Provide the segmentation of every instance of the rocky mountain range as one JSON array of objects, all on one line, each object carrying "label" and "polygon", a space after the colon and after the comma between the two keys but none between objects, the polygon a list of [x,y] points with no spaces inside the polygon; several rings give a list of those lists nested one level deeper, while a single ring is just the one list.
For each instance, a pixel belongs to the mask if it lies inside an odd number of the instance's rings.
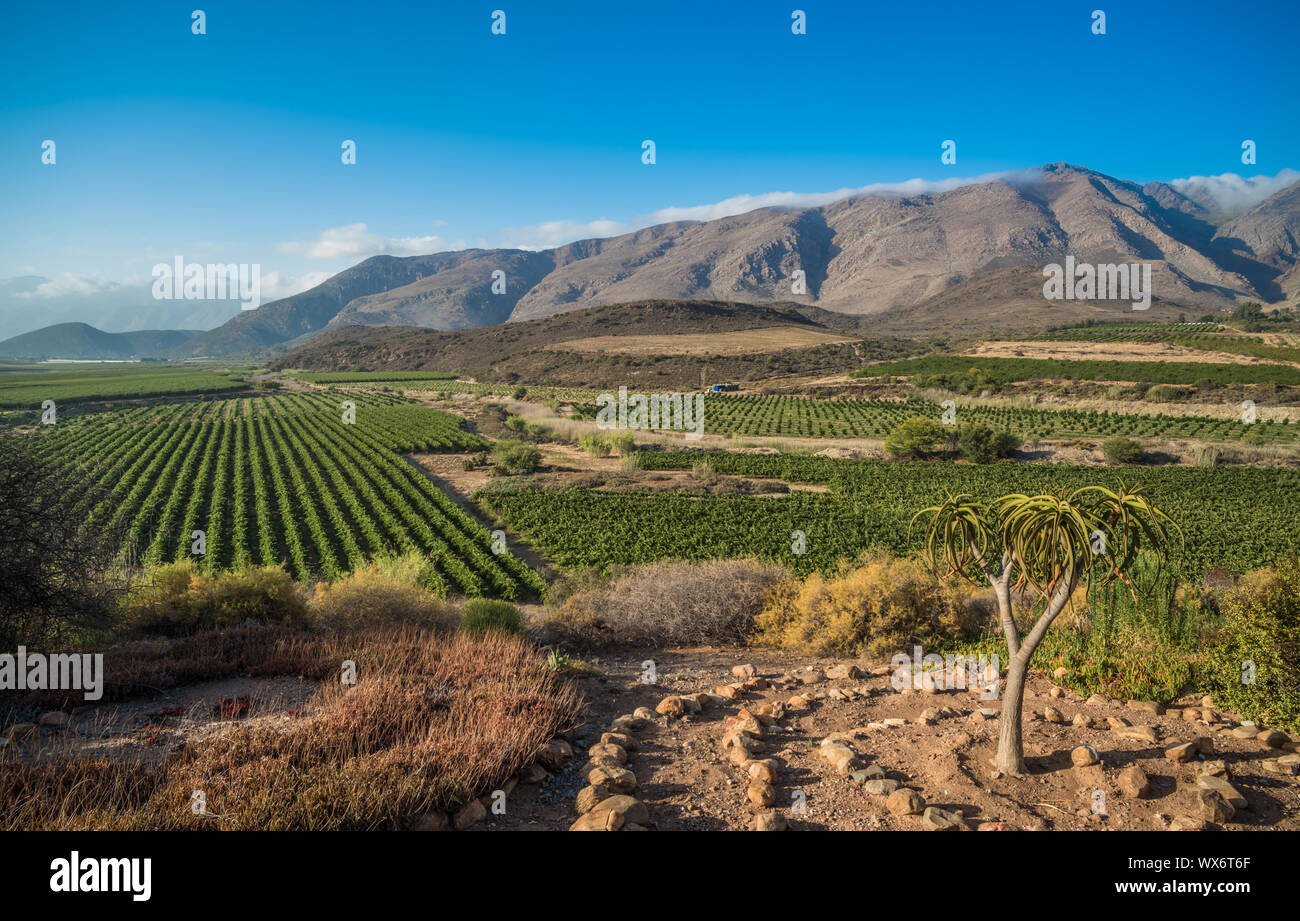
[{"label": "rocky mountain range", "polygon": [[[1141,185],[1060,163],[943,193],[892,197],[863,195],[809,208],[768,208],[705,222],[672,222],[609,238],[584,240],[544,251],[474,249],[411,257],[375,256],[305,292],[249,310],[169,351],[173,358],[285,352],[330,329],[348,326],[409,326],[452,331],[544,317],[583,308],[660,298],[802,304],[872,320],[862,328],[890,333],[992,326],[1048,326],[1085,315],[1094,305],[1047,303],[1042,294],[1042,268],[1071,254],[1078,262],[1152,264],[1153,307],[1142,319],[1225,310],[1242,298],[1277,303],[1300,294],[1300,183],[1229,219],[1164,182]],[[804,272],[805,289],[795,287],[796,272]]]}]

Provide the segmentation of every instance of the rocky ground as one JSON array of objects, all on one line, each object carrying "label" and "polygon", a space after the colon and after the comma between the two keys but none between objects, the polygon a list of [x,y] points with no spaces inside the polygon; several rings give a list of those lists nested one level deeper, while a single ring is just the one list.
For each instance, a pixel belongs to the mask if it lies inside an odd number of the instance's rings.
[{"label": "rocky ground", "polygon": [[668,830],[811,829],[862,830],[915,829],[1300,829],[1300,790],[1295,739],[1283,733],[1238,723],[1197,697],[1168,710],[1151,703],[1080,697],[1042,675],[1032,675],[1026,692],[1024,741],[1028,776],[1003,776],[993,769],[1000,702],[966,690],[896,690],[887,666],[758,656],[743,650],[688,649],[653,654],[655,684],[643,683],[645,658],[633,655],[594,662],[601,674],[581,681],[588,699],[588,723],[570,736],[572,759],[561,745],[519,786],[482,823],[486,829],[643,828]]}]

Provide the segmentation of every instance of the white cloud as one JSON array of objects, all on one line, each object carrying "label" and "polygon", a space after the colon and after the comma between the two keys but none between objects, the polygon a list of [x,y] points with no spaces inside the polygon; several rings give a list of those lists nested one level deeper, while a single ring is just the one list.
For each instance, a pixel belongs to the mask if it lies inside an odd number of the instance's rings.
[{"label": "white cloud", "polygon": [[1232,213],[1244,212],[1274,194],[1300,181],[1300,172],[1292,169],[1284,169],[1272,177],[1263,175],[1247,178],[1234,173],[1226,173],[1214,176],[1197,176],[1171,180],[1168,184],[1177,191],[1213,211]]},{"label": "white cloud", "polygon": [[436,235],[402,238],[385,236],[369,232],[364,222],[325,230],[316,240],[301,242],[283,242],[278,245],[279,250],[284,253],[301,255],[309,259],[357,259],[382,254],[400,256],[421,255],[463,247]]},{"label": "white cloud", "polygon": [[770,207],[795,209],[818,207],[849,198],[863,196],[897,197],[945,192],[962,186],[1000,180],[1013,180],[1034,170],[1001,172],[977,176],[936,181],[917,178],[895,183],[875,183],[856,188],[847,188],[821,193],[772,192],[755,195],[738,195],[714,203],[692,206],[671,206],[625,221],[602,219],[587,222],[555,221],[519,228],[506,228],[501,233],[501,246],[533,250],[546,249],[583,239],[608,237],[631,232],[662,223],[680,221],[708,221]]},{"label": "white cloud", "polygon": [[109,280],[100,275],[78,276],[67,272],[57,278],[45,280],[30,291],[18,292],[14,296],[24,298],[52,298],[73,295],[95,295],[113,291],[122,287],[122,283]]},{"label": "white cloud", "polygon": [[334,274],[328,271],[310,272],[297,276],[288,276],[276,271],[261,272],[261,301],[265,303],[294,295],[312,288],[326,280]]}]

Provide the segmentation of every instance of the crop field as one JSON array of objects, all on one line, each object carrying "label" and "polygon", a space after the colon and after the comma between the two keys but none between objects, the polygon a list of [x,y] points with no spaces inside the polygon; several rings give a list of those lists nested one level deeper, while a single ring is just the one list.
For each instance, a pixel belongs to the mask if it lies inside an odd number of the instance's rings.
[{"label": "crop field", "polygon": [[248,388],[246,377],[239,371],[205,369],[186,366],[125,364],[121,365],[50,365],[47,370],[34,370],[31,365],[12,370],[0,368],[0,408],[39,410],[45,400],[53,400],[56,405],[173,395],[214,394]]},{"label": "crop field", "polygon": [[1195,385],[1203,383],[1220,384],[1249,384],[1270,383],[1300,386],[1300,369],[1285,365],[1194,362],[1101,360],[1096,361],[970,356],[932,356],[870,365],[854,373],[857,377],[904,376],[916,378],[965,374],[974,369],[993,382],[1002,383],[1044,379],[1115,381]]},{"label": "crop field", "polygon": [[[882,439],[899,423],[916,415],[939,420],[943,411],[940,405],[923,401],[828,400],[797,396],[707,396],[705,400],[705,430],[710,433],[755,437],[851,438]],[[1260,421],[1249,425],[1233,420],[1186,416],[1125,414],[1081,409],[1052,410],[986,406],[958,407],[958,422],[983,422],[1012,432],[1025,439],[1058,438],[1103,438],[1118,434],[1136,438],[1178,438],[1217,442],[1236,441],[1253,432],[1254,440],[1282,444],[1294,443],[1300,430],[1299,425],[1280,421]]]},{"label": "crop field", "polygon": [[[896,553],[919,550],[920,532],[908,528],[914,514],[956,492],[991,498],[1011,492],[1037,493],[1088,485],[1149,485],[1151,498],[1177,522],[1186,541],[1174,564],[1180,572],[1194,578],[1219,567],[1238,573],[1275,563],[1300,547],[1300,471],[1292,469],[1226,468],[1127,469],[1119,472],[1080,467],[1035,465],[955,465],[947,463],[862,461],[813,457],[679,451],[638,453],[642,469],[686,469],[704,460],[718,473],[829,485],[830,493],[798,491],[779,497],[612,491],[489,488],[477,494],[484,504],[566,570],[641,563],[668,558],[704,559],[749,556],[784,561],[799,573],[833,568],[837,561],[875,545]],[[806,534],[806,554],[792,553],[795,530]]]},{"label": "crop field", "polygon": [[454,372],[420,371],[333,372],[299,372],[290,372],[291,377],[310,383],[328,384],[341,383],[388,382],[431,381],[454,380],[456,376]]},{"label": "crop field", "polygon": [[[512,597],[543,587],[541,577],[509,553],[493,554],[490,534],[401,456],[404,451],[477,450],[487,443],[462,429],[456,417],[387,396],[327,392],[155,405],[88,415],[37,428],[31,436],[36,453],[50,464],[89,469],[110,494],[96,505],[78,509],[92,524],[98,520],[128,528],[126,554],[149,565],[190,557],[193,531],[205,531],[206,551],[198,560],[206,569],[284,562],[296,579],[335,578],[377,556],[415,551],[433,560],[437,591]],[[355,421],[345,421],[345,399],[354,402]]]},{"label": "crop field", "polygon": [[1057,330],[1034,337],[1038,340],[1064,341],[1119,342],[1159,342],[1210,351],[1224,352],[1277,361],[1300,362],[1300,348],[1267,344],[1259,338],[1229,334],[1224,327],[1213,324],[1186,324],[1173,326],[1103,325]]}]

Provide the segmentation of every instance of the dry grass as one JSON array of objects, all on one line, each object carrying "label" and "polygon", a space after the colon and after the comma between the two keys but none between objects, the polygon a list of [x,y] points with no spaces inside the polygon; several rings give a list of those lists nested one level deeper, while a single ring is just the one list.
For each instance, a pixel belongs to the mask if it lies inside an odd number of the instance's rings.
[{"label": "dry grass", "polygon": [[552,343],[545,349],[624,354],[669,355],[674,354],[709,355],[730,355],[757,354],[855,341],[853,337],[800,327],[767,327],[727,332],[712,332],[706,335],[694,333],[648,335],[598,336]]},{"label": "dry grass", "polygon": [[[352,686],[328,680],[306,708],[312,715],[279,726],[263,725],[235,729],[159,765],[123,759],[62,757],[7,766],[0,784],[0,829],[370,829],[399,827],[407,820],[434,810],[454,810],[470,799],[490,792],[531,762],[546,743],[575,724],[581,702],[573,690],[557,681],[536,649],[522,639],[493,633],[478,639],[402,627],[302,640],[334,672],[349,658],[357,664],[357,682]],[[190,807],[194,790],[205,794],[208,814],[196,814]]]}]

